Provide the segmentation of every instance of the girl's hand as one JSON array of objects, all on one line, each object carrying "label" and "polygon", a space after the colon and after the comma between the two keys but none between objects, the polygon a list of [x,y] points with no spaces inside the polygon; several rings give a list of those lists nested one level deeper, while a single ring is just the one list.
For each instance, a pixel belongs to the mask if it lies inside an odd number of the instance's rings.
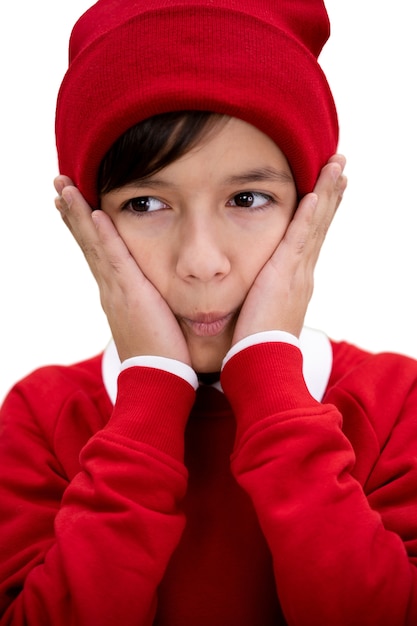
[{"label": "girl's hand", "polygon": [[146,278],[133,258],[113,224],[109,216],[102,211],[92,211],[90,207],[68,177],[58,176],[55,180],[55,188],[59,195],[55,203],[69,229],[81,248],[99,287],[101,303],[108,320],[121,361],[130,357],[142,355],[162,356],[176,359],[190,365],[190,357],[184,336],[175,317],[167,304],[156,289]]},{"label": "girl's hand", "polygon": [[289,332],[298,337],[302,329],[306,312],[313,290],[313,273],[324,239],[347,186],[347,180],[343,173],[346,159],[341,155],[334,155],[322,170],[313,193],[309,194],[302,199],[286,232],[272,256],[259,273],[246,298],[236,324],[233,340],[233,344],[253,333],[269,330],[280,330]]}]

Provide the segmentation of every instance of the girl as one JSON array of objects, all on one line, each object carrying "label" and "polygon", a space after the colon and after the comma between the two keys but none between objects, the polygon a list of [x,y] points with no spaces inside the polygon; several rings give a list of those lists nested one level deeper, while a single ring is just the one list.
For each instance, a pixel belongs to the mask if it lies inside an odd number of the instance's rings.
[{"label": "girl", "polygon": [[56,178],[57,208],[82,249],[96,279],[114,340],[103,354],[70,367],[45,367],[18,384],[9,394],[2,411],[0,457],[7,470],[1,478],[1,624],[152,625],[393,625],[414,624],[417,617],[417,495],[416,362],[396,355],[371,355],[347,344],[331,342],[324,334],[302,328],[313,285],[313,271],[326,233],[346,186],[343,157],[336,155],[337,121],[333,99],[316,59],[328,35],[328,19],[322,1],[256,2],[252,0],[149,0],[145,3],[99,0],[75,25],[70,44],[70,64],[58,98],[56,128],[61,175]]}]

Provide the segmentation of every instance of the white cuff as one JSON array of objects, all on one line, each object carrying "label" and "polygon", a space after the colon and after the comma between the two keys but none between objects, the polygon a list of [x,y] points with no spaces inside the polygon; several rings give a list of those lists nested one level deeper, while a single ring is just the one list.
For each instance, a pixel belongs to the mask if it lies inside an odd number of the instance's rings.
[{"label": "white cuff", "polygon": [[232,346],[232,347],[227,353],[222,362],[222,369],[229,360],[239,352],[246,348],[260,343],[273,342],[278,342],[290,344],[300,348],[300,340],[294,335],[285,331],[273,330],[271,331],[263,331],[247,336]]},{"label": "white cuff", "polygon": [[163,370],[180,377],[190,384],[194,389],[198,389],[198,380],[195,371],[188,365],[180,361],[174,359],[158,356],[144,355],[129,358],[123,361],[120,367],[120,371],[136,366],[148,367]]}]

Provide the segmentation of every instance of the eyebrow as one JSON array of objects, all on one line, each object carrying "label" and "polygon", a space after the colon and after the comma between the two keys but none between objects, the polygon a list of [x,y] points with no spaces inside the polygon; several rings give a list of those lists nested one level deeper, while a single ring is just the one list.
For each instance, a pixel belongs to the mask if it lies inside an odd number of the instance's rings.
[{"label": "eyebrow", "polygon": [[237,184],[237,185],[255,182],[271,181],[281,183],[292,183],[293,179],[290,173],[284,170],[277,170],[271,167],[266,167],[262,168],[256,168],[252,170],[228,177],[225,181],[226,184],[231,185]]},{"label": "eyebrow", "polygon": [[[269,166],[253,169],[227,177],[223,182],[225,186],[241,185],[245,185],[250,183],[270,181],[284,184],[293,183],[293,178],[290,173],[285,170],[278,170]],[[159,178],[156,175],[137,179],[128,183],[127,187],[143,186],[152,187],[177,187],[176,183]]]}]

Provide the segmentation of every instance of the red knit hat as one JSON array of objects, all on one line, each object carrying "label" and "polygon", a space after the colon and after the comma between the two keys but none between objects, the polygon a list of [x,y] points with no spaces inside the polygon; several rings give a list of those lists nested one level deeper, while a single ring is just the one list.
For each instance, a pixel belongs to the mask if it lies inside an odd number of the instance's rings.
[{"label": "red knit hat", "polygon": [[63,80],[57,102],[56,135],[60,172],[71,177],[92,206],[97,206],[97,173],[100,162],[117,138],[133,125],[153,115],[176,110],[208,110],[240,118],[255,126],[272,138],[285,154],[291,167],[300,196],[312,190],[321,167],[336,150],[338,138],[337,114],[327,81],[316,59],[329,35],[329,20],[322,0],[100,0],[76,22],[70,41],[69,68]]}]

